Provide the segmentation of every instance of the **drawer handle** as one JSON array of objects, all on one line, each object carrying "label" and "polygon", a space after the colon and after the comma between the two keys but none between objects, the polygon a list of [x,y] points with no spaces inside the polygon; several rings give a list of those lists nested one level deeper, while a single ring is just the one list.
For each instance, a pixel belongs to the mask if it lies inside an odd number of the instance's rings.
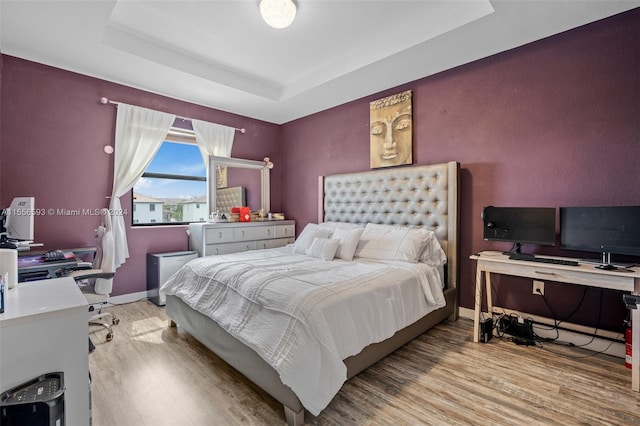
[{"label": "drawer handle", "polygon": [[222,234],[219,230],[218,234],[218,238],[221,239],[222,238]]},{"label": "drawer handle", "polygon": [[267,229],[267,235],[270,235],[270,229]]},{"label": "drawer handle", "polygon": [[243,229],[241,232],[241,236],[244,237],[245,233]]},{"label": "drawer handle", "polygon": [[554,276],[557,274],[552,272],[534,271],[538,274],[545,275],[549,275]]}]

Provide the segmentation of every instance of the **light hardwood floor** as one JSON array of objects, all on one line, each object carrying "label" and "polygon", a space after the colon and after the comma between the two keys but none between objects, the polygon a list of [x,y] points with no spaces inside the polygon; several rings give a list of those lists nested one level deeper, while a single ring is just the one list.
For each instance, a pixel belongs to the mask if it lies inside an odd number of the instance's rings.
[{"label": "light hardwood floor", "polygon": [[[543,348],[518,346],[495,338],[486,345],[471,342],[472,321],[461,319],[441,324],[347,382],[331,403],[318,417],[306,416],[307,423],[313,425],[578,425],[640,425],[640,394],[630,391],[630,373],[621,359],[607,356],[591,356],[591,352],[548,345]],[[92,378],[92,414],[94,426],[273,425],[285,424],[281,405],[253,385],[185,332],[170,328],[164,310],[146,300],[107,309],[121,318],[113,341],[105,343],[103,330],[91,334],[97,349],[89,355]]]}]

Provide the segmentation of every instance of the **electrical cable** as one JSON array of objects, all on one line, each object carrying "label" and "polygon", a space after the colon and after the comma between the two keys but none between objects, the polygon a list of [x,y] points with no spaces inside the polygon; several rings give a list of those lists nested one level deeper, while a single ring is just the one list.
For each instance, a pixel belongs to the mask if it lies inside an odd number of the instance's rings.
[{"label": "electrical cable", "polygon": [[[603,303],[602,298],[603,290],[601,287],[600,292],[599,305],[597,323],[596,327],[591,335],[591,339],[587,343],[581,344],[576,344],[569,342],[565,342],[557,340],[551,340],[549,343],[570,347],[583,348],[593,343],[599,329],[603,307]],[[550,352],[574,359],[580,359],[589,358],[601,354],[605,354],[617,340],[621,337],[622,333],[619,331],[615,339],[612,339],[607,347],[599,351],[593,351],[589,354],[579,356],[577,355],[571,355],[554,351],[541,345],[541,348]]]},{"label": "electrical cable", "polygon": [[587,343],[579,345],[573,345],[577,347],[582,347],[586,346],[594,342],[596,336],[599,329],[601,319],[603,299],[603,290],[604,289],[600,288],[599,307],[597,320],[596,325],[596,327],[592,336],[591,340]]},{"label": "electrical cable", "polygon": [[[600,351],[589,351],[592,353],[579,356],[577,355],[570,355],[565,353],[554,351],[546,347],[540,347],[547,351],[555,354],[564,356],[568,358],[576,359],[580,359],[589,358],[601,354],[605,354],[613,344],[616,340],[612,340],[607,347]],[[577,345],[569,344],[566,346],[579,346]],[[555,344],[560,344],[557,342],[549,342]],[[620,334],[617,335],[620,336]]]},{"label": "electrical cable", "polygon": [[[586,285],[583,289],[583,293],[581,299],[575,309],[568,315],[563,319],[559,321],[557,325],[560,325],[561,323],[566,321],[574,315],[579,310],[583,303],[586,297],[587,289]],[[601,288],[601,292],[602,294],[602,290]]]},{"label": "electrical cable", "polygon": [[[544,294],[540,293],[539,293],[550,312],[551,312],[554,323],[554,327],[546,329],[549,330],[555,330],[556,332],[556,337],[552,339],[550,338],[545,339],[548,341],[560,339],[559,338],[558,321],[555,312],[551,306],[548,302]],[[542,338],[536,335],[535,337],[542,340]]]},{"label": "electrical cable", "polygon": [[[573,311],[563,318],[559,320],[553,309],[546,298],[544,294],[540,293],[538,294],[543,297],[543,300],[550,312],[551,312],[554,323],[553,327],[549,328],[544,328],[537,325],[537,328],[550,331],[555,329],[556,333],[556,337],[552,339],[555,340],[559,339],[559,326],[561,323],[566,321],[574,315],[581,307],[586,297],[587,287],[584,287],[582,296],[576,307],[573,310]],[[546,338],[545,341],[551,341],[552,338]],[[600,320],[600,313],[598,319],[598,325]],[[599,302],[602,303],[601,297]]]}]

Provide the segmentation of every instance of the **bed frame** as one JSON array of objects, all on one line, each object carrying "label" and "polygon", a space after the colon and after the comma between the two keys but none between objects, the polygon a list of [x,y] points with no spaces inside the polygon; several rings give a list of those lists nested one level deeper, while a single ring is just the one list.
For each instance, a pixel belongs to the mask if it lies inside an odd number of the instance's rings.
[{"label": "bed frame", "polygon": [[[447,305],[431,313],[382,342],[367,346],[358,354],[344,360],[347,367],[347,378],[352,377],[436,325],[446,319],[456,320],[458,313],[458,210],[459,206],[458,187],[459,165],[456,161],[432,165],[404,167],[329,176],[319,179],[320,184],[319,221],[336,221],[354,223],[373,223],[421,226],[434,231],[447,255],[446,284],[445,296]],[[207,316],[193,310],[175,296],[166,295],[166,312],[173,326],[177,324],[254,383],[283,404],[288,426],[304,424],[304,408],[292,390],[282,383],[277,372],[254,351],[230,335]]]}]

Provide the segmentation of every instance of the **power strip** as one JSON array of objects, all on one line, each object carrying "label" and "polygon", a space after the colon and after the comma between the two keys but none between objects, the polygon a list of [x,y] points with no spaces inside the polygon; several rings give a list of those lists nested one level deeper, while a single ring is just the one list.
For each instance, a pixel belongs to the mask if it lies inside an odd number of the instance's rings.
[{"label": "power strip", "polygon": [[533,341],[534,337],[533,326],[533,321],[530,319],[525,319],[513,316],[504,316],[500,319],[499,326],[499,332],[523,339]]}]

